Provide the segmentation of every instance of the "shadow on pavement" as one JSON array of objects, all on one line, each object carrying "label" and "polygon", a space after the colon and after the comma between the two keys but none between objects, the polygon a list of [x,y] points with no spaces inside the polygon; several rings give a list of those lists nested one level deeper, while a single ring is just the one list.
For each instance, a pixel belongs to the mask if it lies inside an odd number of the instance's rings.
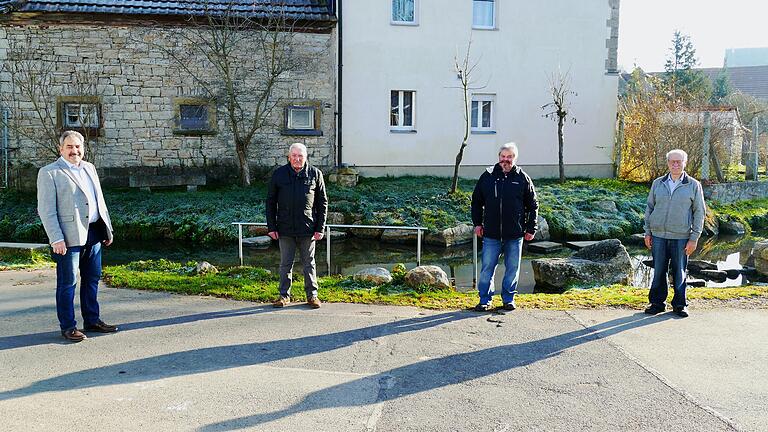
[{"label": "shadow on pavement", "polygon": [[[307,396],[300,402],[284,410],[244,417],[208,425],[197,430],[201,432],[243,429],[267,423],[293,415],[326,408],[369,405],[468,381],[534,363],[558,355],[565,350],[584,343],[604,338],[623,331],[656,323],[672,317],[668,314],[652,317],[641,312],[630,316],[617,319],[582,329],[535,341],[496,347],[473,352],[451,355],[403,366],[315,392]],[[361,400],[359,392],[354,390],[371,383],[379,390],[375,400]]]}]

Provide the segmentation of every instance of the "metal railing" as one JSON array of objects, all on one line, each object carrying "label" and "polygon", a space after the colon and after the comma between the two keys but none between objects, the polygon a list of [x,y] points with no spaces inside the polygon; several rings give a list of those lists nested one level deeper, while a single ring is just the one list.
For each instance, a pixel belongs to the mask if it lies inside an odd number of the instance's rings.
[{"label": "metal railing", "polygon": [[[331,228],[351,228],[374,229],[391,229],[417,231],[417,249],[416,253],[417,257],[417,266],[421,264],[421,251],[422,231],[427,229],[423,227],[385,226],[381,225],[355,225],[333,224],[327,224],[325,229],[326,249],[327,266],[329,276],[331,273]],[[233,222],[232,225],[238,226],[238,253],[240,265],[243,266],[243,226],[267,226],[267,223],[247,222]],[[476,247],[476,239],[475,241],[475,249]]]}]

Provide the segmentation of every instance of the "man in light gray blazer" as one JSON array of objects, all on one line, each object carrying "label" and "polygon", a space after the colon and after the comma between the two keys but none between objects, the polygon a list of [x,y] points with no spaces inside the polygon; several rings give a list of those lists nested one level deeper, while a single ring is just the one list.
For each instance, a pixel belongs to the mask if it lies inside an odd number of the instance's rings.
[{"label": "man in light gray blazer", "polygon": [[38,212],[50,243],[57,274],[56,301],[58,319],[63,337],[71,342],[79,342],[87,338],[78,328],[74,312],[74,297],[78,268],[80,272],[80,302],[85,331],[109,333],[118,331],[116,326],[107,324],[101,320],[97,297],[98,285],[101,275],[101,245],[108,246],[113,242],[113,229],[96,170],[93,164],[84,161],[84,137],[76,131],[64,131],[59,140],[60,159],[39,170],[37,184]]}]

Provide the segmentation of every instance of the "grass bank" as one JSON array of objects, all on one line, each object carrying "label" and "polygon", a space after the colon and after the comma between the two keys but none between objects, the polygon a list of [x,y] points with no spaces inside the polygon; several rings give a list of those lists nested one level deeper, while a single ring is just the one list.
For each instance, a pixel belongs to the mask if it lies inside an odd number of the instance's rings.
[{"label": "grass bank", "polygon": [[34,269],[51,267],[55,265],[49,254],[34,250],[30,253],[22,253],[18,254],[14,253],[6,253],[0,252],[0,271],[9,270]]},{"label": "grass bank", "polygon": [[[161,260],[155,261],[137,262],[122,266],[112,266],[104,269],[104,281],[114,287],[162,291],[192,295],[204,295],[259,302],[272,302],[278,295],[278,276],[263,269],[251,267],[236,267],[213,274],[189,275],[193,266]],[[464,309],[473,307],[477,302],[477,295],[473,293],[461,293],[450,290],[432,291],[410,289],[397,282],[379,286],[367,286],[343,277],[320,277],[319,298],[325,302],[334,302],[412,306],[430,309]],[[573,289],[561,294],[517,294],[516,301],[518,307],[557,310],[580,308],[619,307],[642,309],[647,303],[647,288],[613,285],[611,286],[584,290]],[[717,299],[721,300],[768,297],[768,287],[751,286],[732,288],[693,288],[688,291],[688,299],[695,301],[701,299]],[[295,301],[305,301],[301,276],[294,278],[293,292]]]},{"label": "grass bank", "polygon": [[[236,238],[236,229],[229,224],[234,221],[264,222],[266,184],[257,182],[250,188],[203,189],[195,193],[168,191],[147,193],[131,190],[106,190],[105,195],[110,207],[117,240],[150,240],[165,239],[194,244],[213,244],[232,243]],[[425,226],[433,232],[471,221],[470,212],[471,195],[475,180],[460,180],[458,194],[448,195],[450,179],[434,177],[364,178],[354,189],[328,184],[329,211],[344,213],[348,223]],[[621,238],[642,231],[642,221],[648,189],[645,185],[610,179],[570,179],[564,185],[552,180],[535,180],[540,202],[540,213],[547,219],[552,238],[583,239]],[[45,242],[45,235],[35,209],[36,204],[34,195],[3,191],[0,195],[0,240]],[[768,198],[724,206],[712,206],[721,215],[744,221],[756,229],[768,226]]]}]

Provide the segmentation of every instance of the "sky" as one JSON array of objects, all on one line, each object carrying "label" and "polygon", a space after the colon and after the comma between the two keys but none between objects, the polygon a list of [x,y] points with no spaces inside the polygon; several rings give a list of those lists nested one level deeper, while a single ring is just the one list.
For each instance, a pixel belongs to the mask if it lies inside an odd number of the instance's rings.
[{"label": "sky", "polygon": [[726,48],[743,48],[768,47],[768,0],[743,0],[717,1],[687,0],[620,0],[620,11],[618,59],[620,69],[631,71],[636,64],[647,72],[662,71],[670,48],[674,31],[679,30],[690,37],[700,62],[699,67],[722,67]]}]

